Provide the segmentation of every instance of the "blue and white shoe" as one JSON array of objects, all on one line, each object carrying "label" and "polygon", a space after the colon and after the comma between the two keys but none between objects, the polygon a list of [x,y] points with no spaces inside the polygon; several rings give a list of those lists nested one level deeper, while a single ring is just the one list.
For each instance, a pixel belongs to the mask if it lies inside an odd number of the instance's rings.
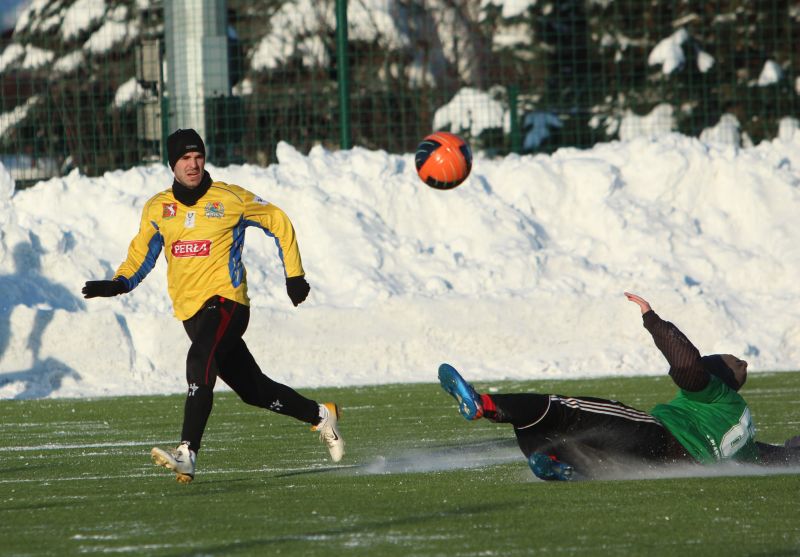
[{"label": "blue and white shoe", "polygon": [[554,458],[544,453],[532,453],[528,460],[528,464],[535,475],[540,479],[547,481],[568,481],[573,479],[573,467]]},{"label": "blue and white shoe", "polygon": [[483,409],[480,395],[475,390],[470,384],[466,382],[456,369],[448,364],[442,363],[438,370],[438,376],[441,386],[445,391],[456,399],[459,411],[464,418],[468,420],[475,420],[483,417]]}]

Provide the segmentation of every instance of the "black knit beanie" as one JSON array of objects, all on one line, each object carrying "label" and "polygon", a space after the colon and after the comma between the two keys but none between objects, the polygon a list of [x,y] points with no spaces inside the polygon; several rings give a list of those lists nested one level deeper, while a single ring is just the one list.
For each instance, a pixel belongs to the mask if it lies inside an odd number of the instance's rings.
[{"label": "black knit beanie", "polygon": [[205,148],[203,140],[197,132],[193,129],[178,129],[167,137],[167,151],[170,168],[174,170],[175,163],[185,154],[189,152],[201,152],[205,157]]},{"label": "black knit beanie", "polygon": [[745,383],[747,376],[747,363],[732,355],[728,354],[715,354],[701,357],[701,365],[707,372],[718,377],[732,389],[738,391]]}]

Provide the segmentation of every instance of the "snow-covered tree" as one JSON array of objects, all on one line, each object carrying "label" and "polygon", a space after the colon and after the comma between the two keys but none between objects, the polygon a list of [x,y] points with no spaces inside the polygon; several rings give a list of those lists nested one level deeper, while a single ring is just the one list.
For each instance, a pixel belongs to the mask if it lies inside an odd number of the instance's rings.
[{"label": "snow-covered tree", "polygon": [[[636,133],[635,125],[647,134],[677,131],[696,136],[728,120],[737,122],[738,136],[757,141],[777,135],[781,118],[797,115],[800,104],[800,8],[793,0],[754,2],[747,0],[528,0],[348,0],[348,55],[352,134],[355,145],[407,153],[436,125],[449,126],[486,152],[549,151],[563,145],[583,146]],[[142,40],[163,34],[163,4],[156,0],[33,0],[19,17],[12,32],[0,37],[0,157],[15,157],[58,173],[76,165],[88,174],[139,163],[153,148],[141,140],[140,104],[153,101],[154,89],[136,79],[136,47]],[[335,0],[228,0],[231,96],[214,104],[215,141],[229,142],[236,159],[268,164],[280,139],[304,151],[316,144],[338,147],[340,134]]]}]

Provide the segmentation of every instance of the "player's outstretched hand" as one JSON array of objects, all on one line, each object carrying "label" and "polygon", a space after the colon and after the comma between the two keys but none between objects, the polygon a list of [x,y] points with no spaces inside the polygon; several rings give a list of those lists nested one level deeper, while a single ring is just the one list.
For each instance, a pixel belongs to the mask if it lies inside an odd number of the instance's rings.
[{"label": "player's outstretched hand", "polygon": [[287,292],[294,306],[296,307],[306,299],[310,290],[310,286],[303,275],[295,277],[290,277],[286,279],[286,284]]},{"label": "player's outstretched hand", "polygon": [[82,293],[86,299],[97,297],[112,297],[127,292],[125,284],[119,280],[102,280],[98,281],[87,281],[82,289]]},{"label": "player's outstretched hand", "polygon": [[625,292],[624,294],[628,300],[637,304],[640,308],[642,314],[646,313],[652,309],[650,305],[646,300],[639,296],[633,293]]}]

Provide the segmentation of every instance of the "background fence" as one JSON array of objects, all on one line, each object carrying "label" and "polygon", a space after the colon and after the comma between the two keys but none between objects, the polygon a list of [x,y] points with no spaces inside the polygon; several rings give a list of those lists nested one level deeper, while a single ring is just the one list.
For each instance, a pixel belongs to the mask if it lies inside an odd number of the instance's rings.
[{"label": "background fence", "polygon": [[0,38],[0,160],[20,185],[77,168],[87,175],[164,159],[162,138],[177,126],[202,128],[214,164],[273,162],[276,145],[282,139],[304,152],[318,144],[334,150],[347,143],[392,152],[412,152],[421,138],[436,128],[464,134],[474,147],[489,154],[548,152],[562,146],[588,147],[596,142],[676,132],[739,144],[756,143],[795,130],[800,106],[800,8],[796,1],[574,0],[515,2],[468,0],[182,0],[32,0]]}]

